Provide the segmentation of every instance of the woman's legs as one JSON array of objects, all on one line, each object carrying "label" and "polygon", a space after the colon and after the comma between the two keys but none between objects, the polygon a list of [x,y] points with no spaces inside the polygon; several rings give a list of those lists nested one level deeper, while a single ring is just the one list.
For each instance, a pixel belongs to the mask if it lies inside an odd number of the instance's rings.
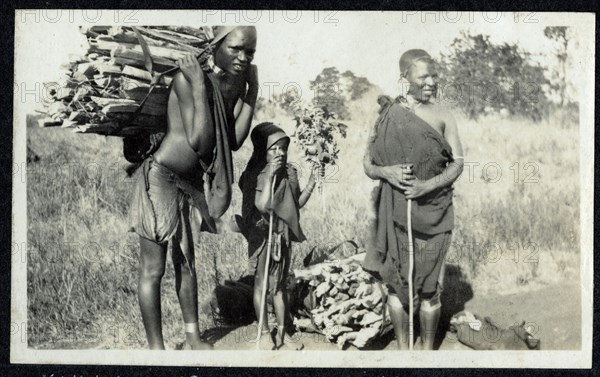
[{"label": "woman's legs", "polygon": [[200,335],[198,321],[197,277],[194,265],[189,266],[186,262],[184,258],[179,257],[182,253],[178,250],[174,249],[178,247],[174,244],[173,256],[173,260],[175,275],[176,290],[180,305],[185,326],[186,342],[192,349],[212,349],[212,346],[202,341]]},{"label": "woman's legs", "polygon": [[140,260],[138,282],[138,296],[140,308],[150,350],[151,349],[164,349],[164,343],[162,334],[160,284],[165,271],[165,266],[167,250],[166,244],[161,245],[140,236]]},{"label": "woman's legs", "polygon": [[[180,220],[176,236],[173,243],[172,258],[174,267],[176,290],[185,326],[186,344],[192,349],[212,349],[212,346],[202,341],[200,335],[198,321],[198,298],[197,277],[195,267],[195,245],[189,218],[189,207],[185,206],[181,212]],[[199,229],[200,224],[192,224]],[[199,237],[199,231],[194,236]]]},{"label": "woman's legs", "polygon": [[389,294],[387,304],[388,312],[393,325],[399,351],[400,350],[409,350],[409,339],[408,324],[409,314],[404,309],[400,300],[396,294]]}]

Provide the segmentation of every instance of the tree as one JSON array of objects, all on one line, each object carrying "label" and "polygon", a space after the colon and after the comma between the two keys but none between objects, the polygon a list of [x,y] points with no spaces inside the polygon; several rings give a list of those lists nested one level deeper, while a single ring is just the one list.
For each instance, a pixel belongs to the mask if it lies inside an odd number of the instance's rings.
[{"label": "tree", "polygon": [[553,73],[551,83],[551,89],[558,93],[560,101],[560,106],[564,107],[569,101],[567,97],[567,65],[568,53],[567,55],[569,40],[567,33],[569,27],[563,26],[544,27],[544,35],[551,40],[555,42],[556,47],[554,53],[558,63],[557,68]]},{"label": "tree", "polygon": [[537,122],[547,113],[549,102],[544,92],[549,83],[545,77],[543,67],[531,61],[529,53],[519,49],[516,44],[493,44],[487,35],[473,35],[462,32],[460,37],[455,39],[448,54],[443,54],[439,63],[442,79],[441,92],[443,100],[453,103],[464,110],[470,118],[475,119],[486,113],[503,113],[507,112],[511,115],[527,116]]},{"label": "tree", "polygon": [[340,78],[340,74],[337,68],[333,67],[328,67],[323,69],[321,73],[314,80],[310,81],[310,89],[314,91],[314,99],[313,101],[315,105],[324,109],[329,112],[335,113],[339,119],[349,119],[350,115],[345,103],[345,99],[341,87]]},{"label": "tree", "polygon": [[348,85],[347,89],[349,96],[350,100],[356,100],[361,98],[367,91],[373,87],[373,84],[365,77],[357,76],[351,71],[348,70],[341,74],[342,78],[348,81]]},{"label": "tree", "polygon": [[293,103],[296,102],[299,98],[298,92],[294,90],[283,92],[279,94],[273,94],[273,101],[282,109],[289,114],[294,114]]}]

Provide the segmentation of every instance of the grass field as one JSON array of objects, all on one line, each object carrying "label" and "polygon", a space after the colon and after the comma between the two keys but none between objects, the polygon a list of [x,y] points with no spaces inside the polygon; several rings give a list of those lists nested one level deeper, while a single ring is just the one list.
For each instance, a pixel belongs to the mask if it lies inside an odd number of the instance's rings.
[{"label": "grass field", "polygon": [[[27,173],[14,178],[27,180],[28,250],[28,310],[29,346],[44,348],[144,348],[146,344],[136,296],[138,253],[137,236],[128,232],[127,212],[135,178],[127,178],[122,168],[126,163],[121,154],[122,140],[94,135],[77,135],[59,128],[39,128],[32,121],[27,130],[28,145],[41,159],[28,163]],[[491,292],[502,294],[520,292],[579,278],[579,136],[577,127],[564,127],[555,123],[531,124],[527,121],[490,118],[475,122],[459,118],[458,122],[467,164],[463,175],[455,185],[456,226],[448,261],[459,273],[449,274],[448,279],[460,279],[471,287],[475,296]],[[369,222],[373,215],[370,203],[371,191],[375,184],[364,175],[361,163],[366,135],[376,116],[376,103],[372,94],[350,105],[353,117],[348,123],[348,138],[341,141],[341,155],[338,169],[328,171],[323,209],[320,196],[316,194],[302,211],[301,219],[308,241],[295,247],[294,263],[298,263],[311,248],[333,244],[349,239],[365,247],[369,233]],[[206,235],[202,249],[197,254],[197,262],[200,303],[205,303],[216,284],[226,279],[236,279],[244,274],[247,265],[245,242],[242,236],[228,231],[220,235]],[[183,325],[175,293],[173,269],[168,267],[163,283],[163,330],[168,349],[183,341]],[[250,140],[234,155],[236,180],[252,152]],[[292,120],[279,114],[267,118],[262,112],[256,121],[273,120],[291,132]],[[236,184],[232,206],[225,216],[225,221],[240,210],[241,196]],[[212,317],[202,311],[201,319],[204,330],[213,325]],[[301,163],[292,150],[291,159]],[[307,174],[301,174],[301,184],[307,179]]]}]

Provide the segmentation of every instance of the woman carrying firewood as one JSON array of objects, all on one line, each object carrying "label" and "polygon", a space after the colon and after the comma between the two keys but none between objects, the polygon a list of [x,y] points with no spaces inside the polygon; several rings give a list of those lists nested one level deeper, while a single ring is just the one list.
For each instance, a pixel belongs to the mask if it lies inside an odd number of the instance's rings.
[{"label": "woman carrying firewood", "polygon": [[[289,317],[285,285],[291,260],[291,241],[301,242],[305,240],[299,221],[299,209],[307,203],[316,185],[315,169],[312,170],[307,187],[301,191],[299,185],[297,171],[287,161],[287,151],[290,140],[283,130],[271,123],[261,123],[253,129],[251,136],[254,147],[253,154],[240,179],[240,185],[243,195],[241,230],[248,240],[250,263],[250,268],[255,275],[254,292],[254,305],[259,324],[257,340],[261,349],[302,349],[302,344],[293,341],[287,334],[285,326]],[[277,332],[273,340],[267,321],[265,288],[273,297],[273,303],[277,324]],[[262,286],[268,273],[266,287]]]},{"label": "woman carrying firewood", "polygon": [[[248,135],[258,92],[257,67],[251,64],[255,52],[257,35],[254,27],[215,27],[211,44],[212,52],[202,63],[209,71],[204,70],[197,57],[191,55],[178,60],[180,71],[174,78],[168,101],[167,132],[157,151],[143,162],[136,187],[131,210],[133,229],[140,237],[141,248],[138,287],[139,304],[150,349],[165,349],[162,333],[160,284],[164,274],[167,254],[167,243],[171,241],[177,292],[185,325],[186,341],[184,349],[209,349],[213,347],[201,341],[198,322],[198,300],[194,250],[199,244],[200,229],[216,232],[215,222],[227,209],[230,203],[233,172],[231,150],[238,150]],[[203,180],[207,180],[207,189],[203,190]]]}]

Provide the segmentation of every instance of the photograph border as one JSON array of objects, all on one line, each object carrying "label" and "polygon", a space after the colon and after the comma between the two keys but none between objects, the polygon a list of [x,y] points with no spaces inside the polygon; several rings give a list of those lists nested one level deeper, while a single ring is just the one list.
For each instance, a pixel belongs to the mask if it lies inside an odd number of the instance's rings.
[{"label": "photograph border", "polygon": [[[491,353],[479,353],[474,361],[472,351],[443,351],[412,353],[403,353],[401,359],[396,351],[357,352],[339,351],[304,351],[300,353],[258,353],[254,351],[189,351],[101,350],[36,350],[28,348],[20,337],[10,336],[10,363],[54,364],[56,360],[76,365],[103,364],[112,365],[219,366],[276,367],[346,367],[350,365],[363,368],[431,367],[432,363],[441,368],[477,367],[481,368],[520,367],[525,365],[529,368],[586,368],[592,366],[592,349],[593,333],[592,329],[594,276],[593,271],[594,260],[593,252],[587,253],[582,252],[594,248],[594,209],[587,204],[594,201],[594,165],[588,157],[594,153],[594,126],[590,129],[584,125],[594,125],[595,93],[595,76],[594,65],[587,64],[583,75],[588,79],[580,89],[581,98],[593,98],[594,100],[580,102],[580,221],[581,229],[582,333],[582,351],[541,351],[534,353],[499,351]],[[26,263],[11,263],[11,334],[13,323],[20,323],[27,318],[27,309],[18,304],[26,294]],[[12,240],[27,239],[26,211],[15,210],[27,207],[26,192],[26,183],[21,184],[18,180],[13,180],[12,193]],[[19,112],[19,101],[13,98],[13,157],[15,161],[26,161],[26,139],[25,116]],[[593,42],[596,31],[594,27],[590,34]],[[589,58],[595,59],[594,51],[589,51]],[[590,24],[595,25],[594,18]],[[231,359],[235,352],[235,360]]]}]

